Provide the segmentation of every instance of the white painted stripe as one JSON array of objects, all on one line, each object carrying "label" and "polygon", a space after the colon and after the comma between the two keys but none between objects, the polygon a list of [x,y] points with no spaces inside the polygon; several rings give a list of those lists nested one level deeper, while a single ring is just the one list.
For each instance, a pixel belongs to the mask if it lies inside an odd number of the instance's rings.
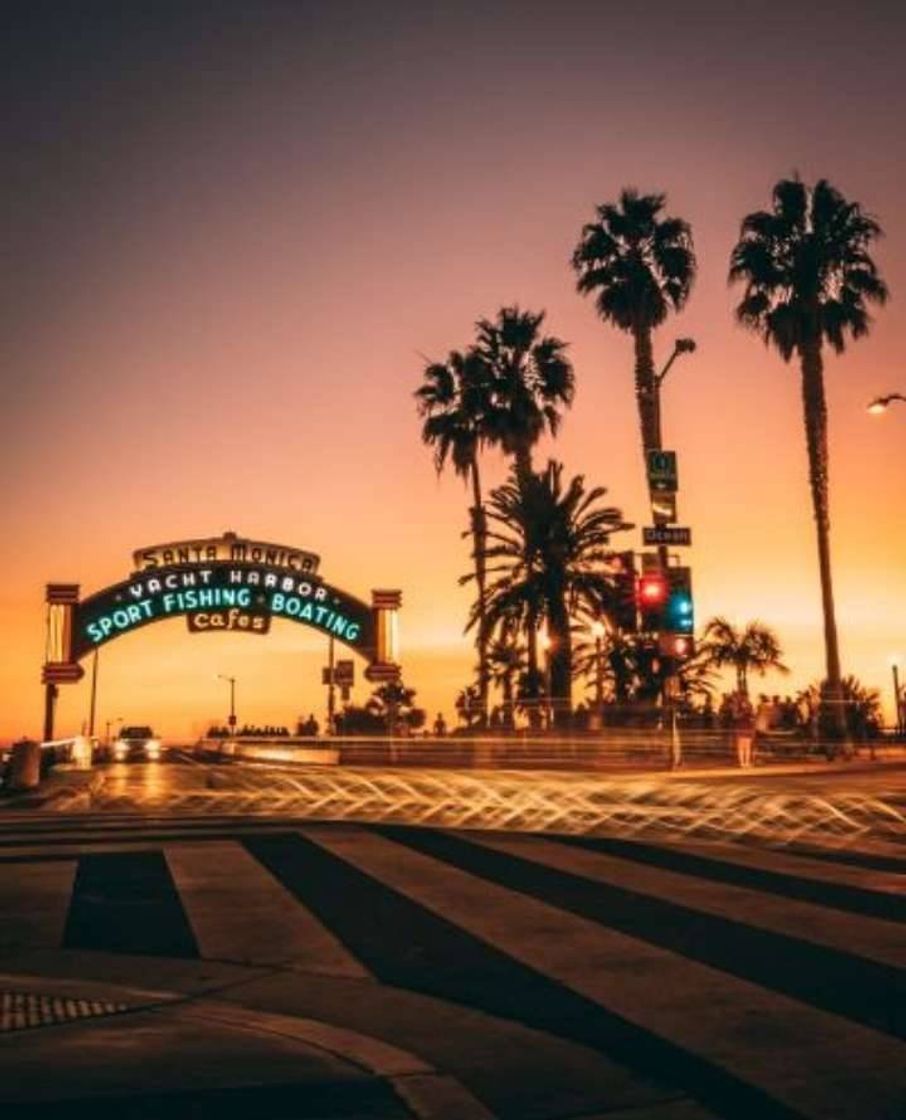
[{"label": "white painted stripe", "polygon": [[[901,894],[906,890],[906,874],[814,859],[765,846],[758,848],[740,845],[681,843],[669,842],[659,846],[667,850],[673,850],[750,868],[881,892]],[[901,858],[904,854],[902,849],[897,853]],[[823,849],[831,854],[833,849]]]},{"label": "white painted stripe", "polygon": [[0,949],[46,947],[58,948],[62,943],[76,866],[74,859],[60,862],[11,864],[0,867]]},{"label": "white painted stripe", "polygon": [[[712,1062],[813,1120],[864,1120],[868,1116],[894,1116],[906,1098],[906,1047],[889,1037],[612,930],[468,874],[364,830],[338,827],[335,831],[305,831],[319,845],[440,916],[642,1028]],[[834,1062],[833,1055],[845,1055],[845,1061]]]},{"label": "white painted stripe", "polygon": [[196,844],[165,844],[165,855],[203,958],[250,964],[290,964],[297,970],[336,976],[361,978],[369,975],[359,961],[253,857],[237,842],[227,841]]},{"label": "white painted stripe", "polygon": [[712,915],[868,958],[896,967],[906,967],[906,938],[901,924],[853,914],[744,887],[703,879],[600,853],[561,844],[543,838],[489,836],[473,832],[456,834],[462,839],[597,882],[612,885]]}]

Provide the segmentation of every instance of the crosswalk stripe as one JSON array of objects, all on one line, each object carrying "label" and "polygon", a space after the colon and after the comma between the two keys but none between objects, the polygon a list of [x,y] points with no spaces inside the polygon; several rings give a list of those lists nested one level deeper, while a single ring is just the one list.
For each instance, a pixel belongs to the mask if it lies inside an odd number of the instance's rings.
[{"label": "crosswalk stripe", "polygon": [[[575,1050],[595,1048],[610,1080],[633,1087],[631,1096],[609,1102],[607,1116],[704,1117],[706,1108],[731,1120],[750,1115],[762,1120],[843,1120],[899,1116],[906,1093],[904,1048],[880,1030],[904,1030],[895,1020],[904,964],[902,928],[877,915],[905,878],[894,871],[766,849],[684,842],[660,846],[648,842],[326,824],[205,817],[185,822],[160,816],[98,823],[75,819],[0,838],[0,948],[64,947],[275,965],[355,983],[370,979],[468,1008],[556,1035]],[[790,976],[802,944],[800,976]],[[655,1072],[665,1080],[658,1087],[645,1082]]]},{"label": "crosswalk stripe", "polygon": [[55,947],[62,941],[76,866],[74,859],[63,862],[30,864],[4,868],[0,877],[0,949],[13,948],[25,945]]},{"label": "crosswalk stripe", "polygon": [[478,833],[461,834],[471,842],[563,871],[665,900],[716,916],[724,917],[790,937],[799,938],[843,952],[856,952],[863,957],[898,968],[906,968],[906,940],[900,923],[860,915],[761,892],[749,886],[699,878],[595,851],[577,849],[547,838]]},{"label": "crosswalk stripe", "polygon": [[834,884],[842,884],[863,890],[900,895],[906,888],[906,860],[899,866],[890,866],[889,858],[879,859],[868,854],[845,850],[827,850],[808,853],[796,849],[738,844],[708,844],[692,841],[686,841],[659,846],[614,838],[588,838],[602,849],[606,847],[618,854],[640,853],[647,849],[674,852],[749,868]]},{"label": "crosswalk stripe", "polygon": [[[599,1076],[612,1087],[609,1108],[652,1107],[676,1096],[676,1089],[649,1082],[655,1075],[675,1087],[664,1061],[665,1048],[607,1012],[476,937],[444,916],[428,909],[305,836],[296,835],[243,838],[243,845],[320,918],[382,983],[459,1004],[588,1046],[599,1052]],[[629,1069],[642,1073],[644,1080],[628,1074]],[[435,864],[435,869],[443,879],[445,870]],[[765,1120],[781,1115],[768,1111]]]},{"label": "crosswalk stripe", "polygon": [[[867,1116],[893,1116],[906,1097],[906,1069],[898,1043],[873,1031],[593,923],[448,866],[396,842],[359,830],[341,829],[312,835],[317,843],[351,865],[532,969],[538,970],[656,1038],[667,1039],[712,1071],[724,1070],[739,1084],[764,1093],[760,1102],[746,1101],[751,1114],[761,1117],[795,1115],[822,1120],[863,1120]],[[845,1054],[852,1060],[829,1067],[828,1055]],[[890,1076],[880,1083],[870,1071],[887,1067]]]},{"label": "crosswalk stripe", "polygon": [[[901,921],[906,920],[906,897],[901,892],[902,882],[886,873],[856,872],[846,867],[831,876],[820,864],[777,852],[777,860],[768,862],[767,854],[721,847],[717,850],[683,844],[658,845],[603,837],[571,837],[561,837],[562,842],[578,848],[608,853],[701,878],[745,885],[791,898],[806,900],[860,914]],[[870,876],[871,886],[866,886],[866,876]]]},{"label": "crosswalk stripe", "polygon": [[199,844],[194,842],[166,845],[164,852],[203,958],[247,963],[266,964],[289,964],[301,970],[361,979],[369,973],[316,918],[234,840]]},{"label": "crosswalk stripe", "polygon": [[[897,1022],[898,1003],[906,993],[906,948],[901,927],[895,924],[851,915],[706,880],[697,880],[596,853],[581,851],[545,839],[494,835],[444,836],[407,831],[398,833],[401,840],[431,856],[450,859],[460,869],[481,874],[571,912],[742,977],[899,1036],[906,1036],[906,1021]],[[397,839],[395,829],[381,829],[381,833]],[[468,844],[480,849],[471,861]]]}]

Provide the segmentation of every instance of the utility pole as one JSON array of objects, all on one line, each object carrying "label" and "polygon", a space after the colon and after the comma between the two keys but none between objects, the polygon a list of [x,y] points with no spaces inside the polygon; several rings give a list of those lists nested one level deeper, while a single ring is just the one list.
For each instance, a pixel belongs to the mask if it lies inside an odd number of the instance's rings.
[{"label": "utility pole", "polygon": [[328,725],[327,729],[328,735],[335,735],[335,640],[333,635],[329,635],[328,662]]},{"label": "utility pole", "polygon": [[95,727],[97,687],[99,649],[95,646],[92,662],[92,669],[88,734],[89,739],[93,738]]}]

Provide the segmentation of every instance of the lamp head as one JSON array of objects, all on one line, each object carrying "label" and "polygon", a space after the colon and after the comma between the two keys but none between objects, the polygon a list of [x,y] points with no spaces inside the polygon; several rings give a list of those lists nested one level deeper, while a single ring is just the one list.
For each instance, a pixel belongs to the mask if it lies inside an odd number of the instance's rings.
[{"label": "lamp head", "polygon": [[867,407],[867,411],[873,414],[880,414],[887,410],[890,404],[895,401],[902,402],[906,402],[906,395],[898,392],[894,392],[880,396],[871,401]]}]

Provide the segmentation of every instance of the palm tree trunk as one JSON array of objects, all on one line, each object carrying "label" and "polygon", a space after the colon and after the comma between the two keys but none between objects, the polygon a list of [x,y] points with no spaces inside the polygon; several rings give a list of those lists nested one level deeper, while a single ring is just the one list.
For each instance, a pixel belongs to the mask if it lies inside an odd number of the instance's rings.
[{"label": "palm tree trunk", "polygon": [[531,450],[531,445],[521,439],[514,450],[514,464],[517,483],[522,493],[526,492],[527,484],[533,472]]},{"label": "palm tree trunk", "polygon": [[554,710],[554,722],[556,726],[567,726],[571,715],[571,694],[572,672],[571,641],[568,612],[561,596],[552,596],[549,618],[552,644],[550,652],[550,682],[551,700]]},{"label": "palm tree trunk", "polygon": [[473,506],[470,512],[471,516],[473,538],[475,573],[478,592],[478,646],[479,670],[478,675],[480,728],[487,728],[488,717],[489,670],[488,665],[488,637],[486,619],[486,541],[487,525],[485,512],[483,507],[477,454],[472,459],[470,475],[472,484]]},{"label": "palm tree trunk", "polygon": [[826,663],[828,722],[836,737],[846,739],[846,723],[842,700],[841,673],[832,584],[829,537],[827,411],[823,381],[823,366],[819,340],[801,347],[802,391],[811,494],[816,528],[823,614]]},{"label": "palm tree trunk", "polygon": [[514,706],[513,673],[508,671],[504,675],[501,682],[503,705],[502,721],[503,729],[507,731],[511,731],[515,729]]},{"label": "palm tree trunk", "polygon": [[529,724],[532,730],[540,729],[541,717],[539,702],[540,697],[538,661],[538,646],[537,633],[538,621],[537,612],[533,609],[529,609],[527,620],[528,624],[526,636],[527,644],[527,657],[528,709]]},{"label": "palm tree trunk", "polygon": [[650,327],[646,324],[641,324],[632,329],[635,349],[635,386],[643,449],[643,456],[649,449],[660,449],[661,445],[658,399],[658,389],[655,372]]}]

